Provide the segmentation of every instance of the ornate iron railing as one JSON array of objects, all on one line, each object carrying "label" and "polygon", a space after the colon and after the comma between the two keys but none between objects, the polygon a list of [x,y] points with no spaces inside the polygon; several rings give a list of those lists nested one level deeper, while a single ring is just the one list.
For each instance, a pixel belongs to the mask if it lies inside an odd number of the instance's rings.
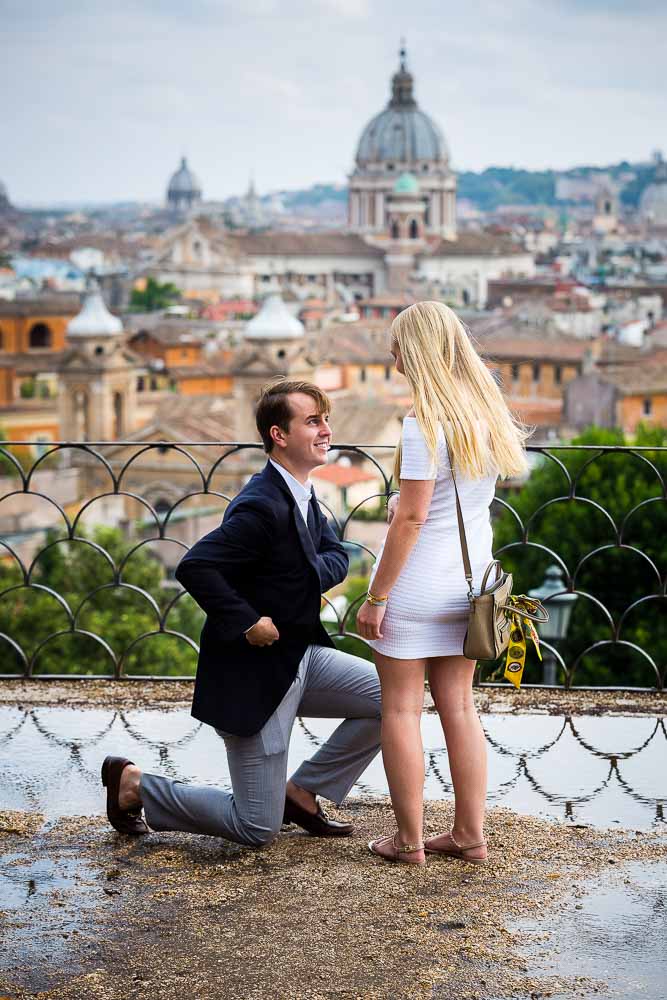
[{"label": "ornate iron railing", "polygon": [[[0,677],[87,677],[192,676],[202,615],[173,579],[172,568],[188,545],[219,521],[228,501],[264,460],[260,445],[235,442],[57,442],[40,446],[42,454],[34,458],[35,442],[15,441],[0,448]],[[499,487],[493,507],[497,552],[514,572],[517,592],[540,584],[547,566],[554,563],[562,573],[562,589],[547,600],[554,609],[563,593],[577,597],[568,635],[558,643],[543,641],[543,648],[563,685],[664,688],[667,668],[667,573],[667,447],[528,446],[535,468],[527,483]],[[325,598],[328,626],[339,645],[368,656],[368,646],[354,631],[356,614],[364,595],[363,581],[385,528],[379,519],[390,484],[391,447],[341,444],[330,455],[345,456],[367,471],[370,494],[362,497],[329,485],[329,502],[320,494],[320,503],[351,555],[352,582]],[[478,683],[499,678],[498,664],[484,663],[477,670]],[[527,670],[526,681],[541,679],[535,660]],[[158,657],[151,641],[169,643]],[[532,497],[534,509],[523,509]]]}]

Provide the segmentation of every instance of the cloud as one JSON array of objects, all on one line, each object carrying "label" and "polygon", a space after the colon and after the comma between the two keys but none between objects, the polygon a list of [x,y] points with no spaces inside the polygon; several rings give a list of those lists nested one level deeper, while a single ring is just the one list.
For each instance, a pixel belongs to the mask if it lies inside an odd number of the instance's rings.
[{"label": "cloud", "polygon": [[662,6],[639,0],[632,18],[615,3],[571,0],[475,0],[443,10],[441,0],[415,0],[408,10],[374,0],[195,0],[118,0],[112,5],[99,1],[1,0],[4,60],[0,63],[0,91],[13,97],[6,111],[1,175],[16,202],[74,199],[162,198],[167,180],[185,149],[208,197],[221,197],[244,189],[251,169],[261,190],[346,178],[363,125],[387,103],[401,35],[407,35],[408,57],[420,105],[440,123],[459,168],[479,168],[489,164],[558,165],[644,157],[664,139],[665,91],[662,51],[666,16]]}]

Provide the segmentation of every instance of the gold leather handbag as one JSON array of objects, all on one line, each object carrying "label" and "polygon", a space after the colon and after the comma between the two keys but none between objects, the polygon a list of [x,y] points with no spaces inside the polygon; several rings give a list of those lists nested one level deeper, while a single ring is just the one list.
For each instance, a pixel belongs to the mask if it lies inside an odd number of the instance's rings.
[{"label": "gold leather handbag", "polygon": [[[468,626],[463,645],[463,655],[472,660],[497,659],[508,647],[513,624],[518,615],[525,624],[548,621],[548,613],[539,601],[522,596],[517,598],[512,595],[513,575],[504,571],[499,560],[493,559],[487,567],[482,582],[479,595],[475,595],[473,588],[473,579],[460,501],[450,453],[450,466],[455,493],[458,527],[464,570],[467,583],[470,612]],[[531,636],[539,652],[537,636],[533,628]]]}]

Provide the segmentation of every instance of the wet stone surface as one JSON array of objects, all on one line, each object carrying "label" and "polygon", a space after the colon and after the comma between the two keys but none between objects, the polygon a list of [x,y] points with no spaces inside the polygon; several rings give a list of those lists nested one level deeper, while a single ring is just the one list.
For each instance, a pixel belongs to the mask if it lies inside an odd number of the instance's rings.
[{"label": "wet stone surface", "polygon": [[[118,1000],[122,998],[191,996],[200,999],[377,1000],[448,997],[453,1000],[552,996],[613,996],[615,969],[604,971],[593,963],[583,936],[575,949],[565,932],[581,904],[595,910],[594,896],[604,887],[623,885],[623,893],[643,893],[642,872],[665,868],[667,837],[658,833],[639,834],[572,828],[494,808],[489,813],[490,864],[481,868],[446,859],[431,859],[425,869],[385,864],[367,853],[366,840],[392,827],[388,802],[355,799],[345,813],[354,817],[358,831],[348,840],[323,842],[288,827],[267,851],[248,850],[211,838],[162,833],[131,840],[111,833],[101,818],[64,818],[43,833],[0,833],[4,857],[26,859],[26,873],[48,858],[63,875],[56,910],[75,913],[75,924],[68,926],[51,908],[28,911],[35,896],[4,912],[0,929],[0,995],[68,1000]],[[450,804],[430,802],[426,808],[428,833],[446,829],[452,818]],[[20,830],[21,814],[0,813],[0,829]],[[29,952],[23,949],[23,928],[28,922],[36,943]],[[563,966],[547,967],[543,959],[559,948]],[[65,944],[51,947],[58,933]]]},{"label": "wet stone surface", "polygon": [[[490,1000],[590,997],[663,1000],[667,835],[663,812],[665,747],[664,702],[623,694],[628,716],[612,714],[609,700],[579,703],[593,714],[577,715],[572,698],[530,696],[531,713],[516,714],[506,693],[482,696],[491,762],[488,865],[479,868],[449,859],[431,858],[425,870],[386,864],[367,854],[366,841],[394,828],[380,764],[370,769],[340,815],[355,819],[355,837],[335,842],[306,837],[295,827],[285,828],[273,846],[257,852],[211,838],[165,833],[130,840],[112,832],[103,817],[98,765],[106,752],[123,752],[150,768],[175,777],[225,783],[224,749],[214,734],[191,719],[182,697],[151,702],[167,685],[117,685],[121,702],[111,706],[99,690],[91,708],[66,694],[89,686],[21,683],[22,700],[12,703],[0,685],[0,739],[4,742],[0,788],[0,997],[88,1000],[191,997],[200,1000],[408,1000],[415,998]],[[447,759],[434,716],[424,717],[428,772],[427,834],[447,829],[452,820]],[[310,754],[334,724],[304,722],[295,727],[293,761]]]}]

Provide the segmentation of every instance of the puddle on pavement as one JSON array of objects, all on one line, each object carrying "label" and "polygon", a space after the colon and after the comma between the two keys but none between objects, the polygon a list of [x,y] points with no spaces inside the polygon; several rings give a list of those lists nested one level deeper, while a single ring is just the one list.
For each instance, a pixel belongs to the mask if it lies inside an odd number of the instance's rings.
[{"label": "puddle on pavement", "polygon": [[529,945],[531,975],[560,977],[583,976],[609,984],[594,994],[600,1000],[665,1000],[667,989],[667,865],[642,862],[623,865],[613,877],[605,876],[604,881],[592,892],[571,897],[562,911],[555,917],[540,923],[524,921],[517,929],[525,933],[550,934],[547,942],[535,949]]},{"label": "puddle on pavement", "polygon": [[[42,990],[52,985],[58,970],[72,969],[72,944],[75,939],[85,945],[87,934],[86,925],[88,911],[100,903],[103,891],[98,873],[74,854],[70,856],[60,853],[56,862],[46,856],[35,859],[24,854],[13,852],[0,856],[0,908],[3,912],[2,922],[5,930],[0,957],[0,971],[11,977],[11,969],[22,969],[22,983],[32,990]],[[43,853],[48,854],[48,846],[44,842]]]},{"label": "puddle on pavement", "polygon": [[[664,720],[649,717],[523,716],[494,714],[482,716],[489,752],[489,803],[550,819],[601,826],[619,825],[633,829],[661,828],[665,822],[667,734]],[[0,808],[41,812],[52,820],[61,815],[102,814],[105,807],[98,773],[104,756],[111,753],[127,756],[149,771],[184,780],[229,787],[229,775],[223,743],[211,728],[196,722],[186,709],[119,711],[95,708],[40,707],[28,710],[3,705],[0,709],[0,743],[4,759],[0,779]],[[447,754],[438,717],[425,713],[422,726],[427,769],[425,795],[432,799],[451,798],[452,790]],[[295,723],[290,749],[290,768],[312,754],[338,724],[335,720],[307,719]],[[387,795],[386,780],[379,755],[360,779],[352,794]]]}]

